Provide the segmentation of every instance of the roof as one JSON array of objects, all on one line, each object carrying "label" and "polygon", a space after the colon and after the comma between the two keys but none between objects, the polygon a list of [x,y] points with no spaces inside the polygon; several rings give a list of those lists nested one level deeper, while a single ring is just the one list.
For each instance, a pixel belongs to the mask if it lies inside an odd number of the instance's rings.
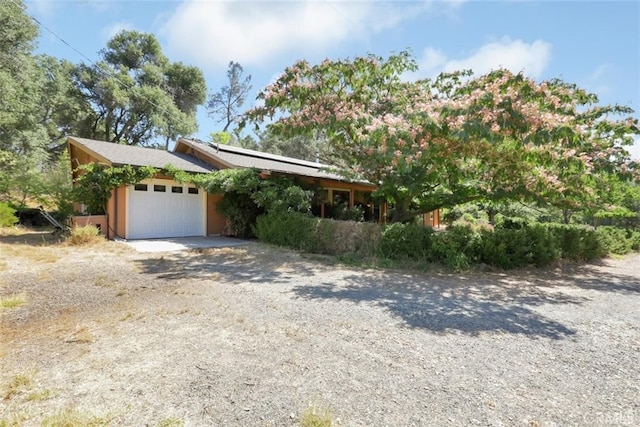
[{"label": "roof", "polygon": [[[181,138],[178,142],[189,146],[226,165],[231,168],[255,168],[264,171],[270,171],[314,178],[320,178],[343,181],[348,181],[344,176],[327,171],[331,166],[324,164],[261,152],[223,144],[210,144]],[[361,182],[364,184],[370,184],[366,182]]]},{"label": "roof", "polygon": [[183,153],[178,153],[157,149],[125,145],[70,136],[68,139],[69,143],[81,146],[98,158],[100,158],[114,166],[130,165],[135,166],[150,166],[161,169],[167,165],[171,165],[179,169],[187,172],[202,173],[209,173],[213,168],[209,165],[190,155]]}]

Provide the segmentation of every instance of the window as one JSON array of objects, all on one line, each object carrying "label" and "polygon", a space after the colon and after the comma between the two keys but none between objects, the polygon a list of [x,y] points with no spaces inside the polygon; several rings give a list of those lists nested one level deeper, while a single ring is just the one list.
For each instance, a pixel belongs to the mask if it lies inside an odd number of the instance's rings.
[{"label": "window", "polygon": [[134,190],[137,191],[147,191],[148,189],[148,188],[147,184],[135,184],[134,186]]},{"label": "window", "polygon": [[199,192],[198,188],[193,187],[189,187],[188,190],[188,194],[199,194]]},{"label": "window", "polygon": [[183,188],[178,186],[172,186],[171,191],[173,193],[183,193]]},{"label": "window", "polygon": [[348,190],[335,190],[335,188],[332,192],[332,199],[333,205],[345,205],[348,207],[350,203],[350,191]]},{"label": "window", "polygon": [[154,185],[154,191],[157,192],[166,192],[166,186],[164,185]]}]

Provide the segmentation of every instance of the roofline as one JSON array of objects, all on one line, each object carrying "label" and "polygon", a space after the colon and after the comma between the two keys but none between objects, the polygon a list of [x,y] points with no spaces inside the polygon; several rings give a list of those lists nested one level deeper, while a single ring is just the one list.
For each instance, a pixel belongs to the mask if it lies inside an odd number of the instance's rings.
[{"label": "roofline", "polygon": [[109,166],[113,166],[113,163],[109,160],[83,144],[72,136],[67,136],[67,144],[72,145],[83,150],[99,160],[109,165]]},{"label": "roofline", "polygon": [[[237,154],[249,157],[278,162],[299,166],[315,168],[319,172],[323,169],[331,168],[331,166],[325,164],[312,162],[295,158],[265,153],[253,150],[221,144],[210,144],[208,147],[212,149],[217,149],[225,152]],[[224,160],[209,151],[204,150],[201,146],[207,143],[180,137],[174,148],[174,153],[180,143],[192,148],[206,156],[213,157],[227,168],[242,169],[252,169],[249,167],[235,165]],[[268,171],[316,179],[326,179],[340,182],[353,183],[374,187],[378,186],[367,181],[357,180],[353,180],[346,178],[319,177],[300,173],[296,173],[279,169],[268,169]]]},{"label": "roofline", "polygon": [[[258,158],[266,160],[270,160],[288,164],[315,168],[317,169],[330,168],[330,166],[325,164],[295,158],[291,157],[278,155],[245,148],[232,146],[227,144],[211,143],[209,147],[225,152],[243,155],[249,157]],[[196,147],[199,145],[204,144],[204,142],[199,143],[195,141],[183,138],[180,138],[179,141],[186,142],[190,147]]]},{"label": "roofline", "polygon": [[200,144],[194,141],[184,138],[179,138],[173,150],[175,154],[178,144],[182,143],[206,156],[214,156],[216,160],[226,167],[230,169],[235,168],[240,168],[236,165],[234,165],[207,151],[202,150],[199,146]]}]

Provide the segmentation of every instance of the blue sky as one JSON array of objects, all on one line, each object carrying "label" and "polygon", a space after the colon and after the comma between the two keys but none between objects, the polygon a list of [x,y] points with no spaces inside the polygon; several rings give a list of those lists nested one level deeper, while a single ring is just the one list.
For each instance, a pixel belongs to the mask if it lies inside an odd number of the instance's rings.
[{"label": "blue sky", "polygon": [[[109,38],[123,28],[155,33],[166,55],[172,60],[198,66],[204,71],[209,91],[217,91],[225,82],[227,64],[233,60],[241,63],[252,77],[253,91],[249,105],[257,92],[297,59],[306,59],[313,63],[327,58],[334,59],[374,53],[384,56],[409,48],[421,66],[417,77],[438,75],[439,71],[471,68],[478,74],[500,67],[523,72],[539,80],[558,77],[596,93],[603,104],[620,103],[636,109],[635,117],[640,118],[640,1],[476,1],[468,0],[432,1],[348,1],[168,0],[163,1],[73,0],[27,0],[28,12],[70,44],[74,50],[42,28],[38,51],[76,62],[86,61],[76,50],[94,61]],[[202,109],[198,116],[200,128],[196,136],[203,139],[220,128]],[[640,139],[631,150],[633,156],[640,159]]]}]

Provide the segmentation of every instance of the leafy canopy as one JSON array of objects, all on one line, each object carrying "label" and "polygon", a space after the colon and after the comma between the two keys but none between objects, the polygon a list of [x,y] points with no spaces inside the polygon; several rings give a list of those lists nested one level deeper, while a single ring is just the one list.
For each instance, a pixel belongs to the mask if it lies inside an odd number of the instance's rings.
[{"label": "leafy canopy", "polygon": [[335,154],[334,161],[347,177],[354,173],[379,186],[378,193],[395,206],[393,221],[402,221],[437,208],[478,200],[530,200],[575,206],[586,201],[593,203],[597,196],[595,185],[602,172],[637,178],[638,170],[624,149],[639,132],[636,119],[625,117],[633,112],[625,106],[598,106],[596,96],[558,79],[538,83],[524,76],[500,69],[477,77],[469,71],[441,74],[436,78],[411,82],[403,79],[403,74],[417,70],[416,62],[407,51],[385,58],[372,55],[346,60],[326,60],[315,66],[303,60],[286,69],[279,79],[259,93],[264,104],[247,112],[247,118],[258,124],[268,118],[276,121],[268,126],[276,134],[284,137],[307,136],[322,132],[328,137]]},{"label": "leafy canopy", "polygon": [[75,81],[83,96],[91,104],[90,125],[78,136],[133,145],[149,145],[157,137],[165,137],[165,149],[176,136],[189,134],[197,129],[195,114],[198,106],[204,103],[206,96],[206,84],[201,70],[181,63],[173,63],[163,54],[159,43],[154,35],[135,31],[121,31],[110,40],[101,52],[102,60],[92,65],[80,64],[75,71]]}]

